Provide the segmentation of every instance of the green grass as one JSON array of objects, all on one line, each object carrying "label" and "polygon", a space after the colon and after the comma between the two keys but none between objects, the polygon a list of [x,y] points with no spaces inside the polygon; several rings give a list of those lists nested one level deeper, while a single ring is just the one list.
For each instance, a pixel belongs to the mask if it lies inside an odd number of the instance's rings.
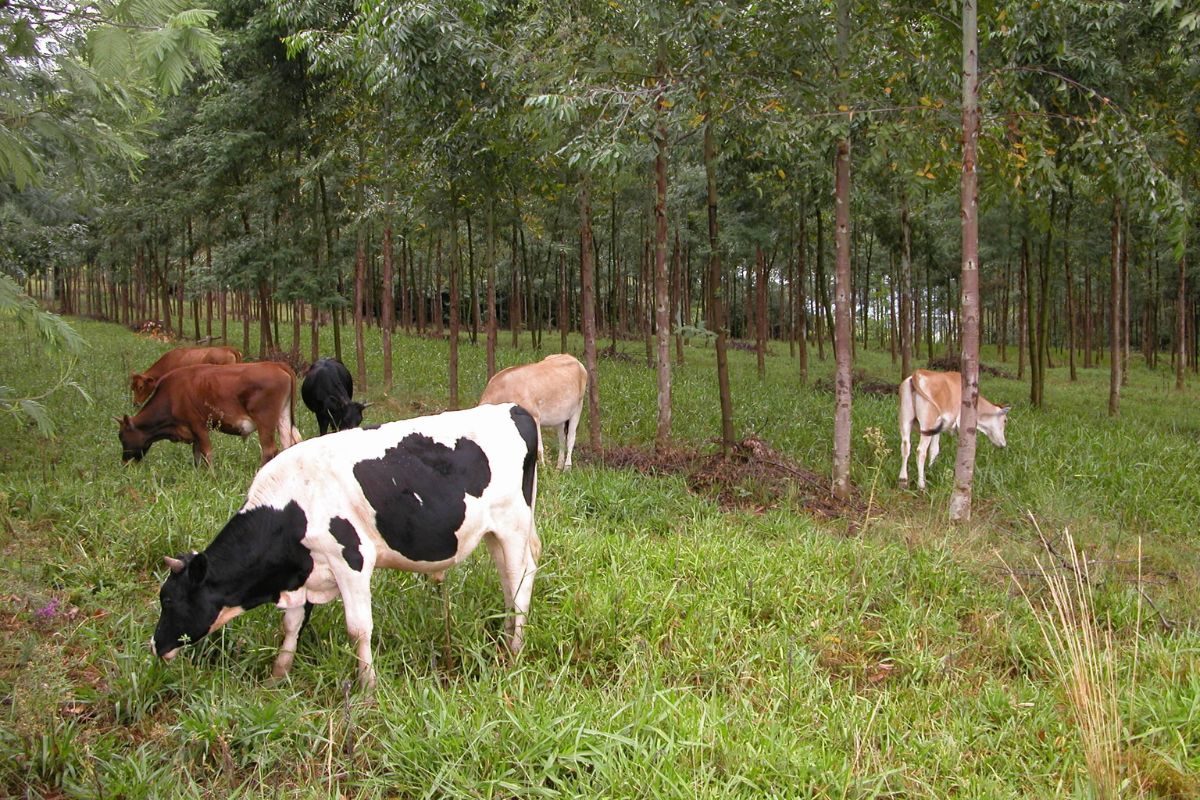
[{"label": "green grass", "polygon": [[[60,434],[48,442],[6,417],[0,428],[0,795],[68,797],[570,797],[1090,797],[1082,746],[1038,623],[1002,565],[1000,553],[1036,598],[1036,580],[1023,574],[1041,548],[1027,513],[1051,536],[1067,527],[1093,560],[1095,605],[1112,627],[1122,694],[1128,796],[1193,797],[1200,793],[1200,647],[1196,521],[1200,514],[1200,393],[1176,393],[1162,375],[1135,364],[1119,420],[1106,417],[1107,371],[1091,370],[1072,386],[1061,369],[1050,370],[1046,410],[1030,410],[1022,383],[985,377],[982,390],[994,402],[1015,402],[1006,451],[980,444],[973,524],[958,529],[945,523],[955,446],[946,440],[926,493],[899,490],[894,399],[856,397],[853,480],[865,490],[879,468],[872,524],[864,536],[848,536],[845,521],[820,522],[780,504],[760,512],[727,512],[689,492],[681,476],[653,478],[594,465],[540,475],[537,518],[544,545],[525,652],[512,664],[499,654],[502,601],[491,561],[481,554],[447,576],[453,611],[453,668],[442,663],[441,601],[437,589],[421,576],[382,571],[375,578],[377,692],[370,701],[351,688],[353,660],[338,603],[316,609],[287,683],[267,685],[278,636],[278,612],[256,609],[167,666],[152,659],[146,645],[156,618],[162,556],[206,545],[243,498],[259,459],[256,441],[216,436],[213,469],[194,468],[188,446],[158,442],[141,465],[122,467],[113,416],[130,411],[126,377],[166,348],[112,325],[76,322],[92,348],[75,375],[93,402],[63,393],[48,401]],[[760,385],[751,353],[731,353],[737,427],[819,473],[829,471],[833,397],[796,383],[796,363],[777,342]],[[393,391],[382,392],[377,341],[370,354],[369,422],[405,417],[446,407],[445,342],[399,337]],[[654,380],[640,343],[626,343],[627,358],[601,361],[605,443],[646,446],[655,434]],[[679,443],[706,449],[719,428],[712,349],[688,347],[686,364],[675,372],[674,434]],[[54,370],[43,354],[0,325],[6,341],[0,383],[31,392]],[[461,397],[470,403],[484,387],[483,345],[463,347]],[[877,377],[897,377],[886,355],[860,351],[858,365]],[[1142,537],[1144,591],[1175,629],[1166,631],[1139,593],[1135,557]],[[514,351],[503,334],[500,366],[541,358],[526,343]],[[863,432],[874,425],[893,450],[879,465]],[[299,412],[302,433],[315,435],[312,414]],[[814,360],[814,379],[833,369]]]}]

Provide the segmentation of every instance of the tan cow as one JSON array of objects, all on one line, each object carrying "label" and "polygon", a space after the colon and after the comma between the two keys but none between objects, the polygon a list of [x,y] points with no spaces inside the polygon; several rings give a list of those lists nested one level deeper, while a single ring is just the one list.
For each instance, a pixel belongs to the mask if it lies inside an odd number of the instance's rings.
[{"label": "tan cow", "polygon": [[158,382],[166,373],[179,367],[197,364],[235,364],[242,360],[241,351],[233,347],[219,346],[217,347],[181,347],[168,351],[144,372],[130,374],[130,384],[135,404],[141,406],[153,392]]},{"label": "tan cow", "polygon": [[569,469],[572,463],[572,454],[588,382],[588,374],[583,364],[569,354],[554,354],[536,363],[510,367],[496,373],[488,383],[480,399],[480,405],[513,402],[528,410],[539,425],[538,458],[545,460],[540,427],[554,427],[558,434],[559,451],[557,464],[560,469]]},{"label": "tan cow", "polygon": [[[910,437],[913,421],[917,422],[920,435],[917,457],[918,488],[925,489],[925,460],[928,451],[928,462],[931,466],[939,452],[939,440],[941,432],[957,430],[961,405],[961,374],[957,372],[937,372],[918,369],[911,377],[904,380],[899,386],[899,417],[902,465],[899,476],[899,485],[905,489],[908,484],[907,466],[910,450]],[[977,405],[977,429],[983,432],[992,443],[999,447],[1006,447],[1005,426],[1010,406],[997,406],[979,394]]]}]

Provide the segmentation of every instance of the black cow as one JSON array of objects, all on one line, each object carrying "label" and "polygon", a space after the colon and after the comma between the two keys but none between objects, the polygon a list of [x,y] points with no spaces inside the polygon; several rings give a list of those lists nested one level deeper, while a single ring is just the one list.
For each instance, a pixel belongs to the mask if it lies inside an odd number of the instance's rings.
[{"label": "black cow", "polygon": [[342,597],[348,630],[356,648],[360,684],[374,686],[370,579],[375,566],[436,574],[464,560],[483,539],[499,572],[506,606],[512,613],[505,621],[510,651],[519,652],[541,545],[534,526],[538,432],[534,418],[519,405],[492,405],[343,432],[336,436],[310,439],[283,451],[257,473],[244,504],[204,552],[165,559],[171,571],[160,591],[162,612],[150,646],[162,659],[173,659],[182,645],[197,641],[248,609],[270,602],[283,610],[283,641],[272,672],[279,679],[288,673],[309,607]]},{"label": "black cow", "polygon": [[328,432],[356,428],[362,423],[363,413],[367,405],[352,400],[353,388],[352,376],[342,362],[333,358],[321,358],[312,365],[305,376],[301,388],[301,396],[306,406],[315,414],[321,436]]}]

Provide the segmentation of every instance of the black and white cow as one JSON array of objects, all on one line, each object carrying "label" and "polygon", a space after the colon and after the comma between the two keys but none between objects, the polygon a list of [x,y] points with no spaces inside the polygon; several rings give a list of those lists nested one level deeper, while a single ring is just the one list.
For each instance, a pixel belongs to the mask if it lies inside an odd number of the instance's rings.
[{"label": "black and white cow", "polygon": [[305,405],[315,414],[321,436],[331,430],[335,431],[356,428],[361,424],[366,404],[352,400],[353,382],[351,374],[342,362],[334,358],[322,358],[314,362],[305,375],[301,387],[301,396]]},{"label": "black and white cow", "polygon": [[283,678],[291,667],[300,630],[311,606],[342,597],[348,631],[356,647],[359,682],[365,687],[373,687],[371,577],[376,566],[436,574],[464,560],[483,539],[498,569],[509,615],[505,624],[508,647],[514,654],[520,650],[541,545],[534,527],[538,430],[533,417],[519,405],[491,405],[310,439],[284,451],[258,471],[244,504],[204,552],[166,559],[171,571],[160,591],[162,612],[151,643],[152,652],[169,661],[184,644],[193,643],[245,611],[270,602],[283,610],[283,641],[273,666],[273,677]]}]

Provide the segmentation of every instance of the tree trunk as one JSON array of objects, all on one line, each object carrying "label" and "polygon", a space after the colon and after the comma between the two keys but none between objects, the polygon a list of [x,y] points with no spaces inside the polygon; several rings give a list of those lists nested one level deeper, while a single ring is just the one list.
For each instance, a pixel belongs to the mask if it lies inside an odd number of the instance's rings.
[{"label": "tree trunk", "polygon": [[1108,412],[1111,417],[1119,415],[1121,375],[1120,338],[1121,278],[1120,263],[1122,206],[1120,198],[1114,198],[1111,227],[1110,298],[1110,386]]},{"label": "tree trunk", "polygon": [[757,375],[760,381],[764,380],[766,376],[765,354],[768,331],[767,295],[768,287],[768,274],[769,270],[766,259],[761,247],[756,245],[756,266],[757,270],[756,281],[755,303],[756,309],[755,316],[756,326],[755,330]]},{"label": "tree trunk", "polygon": [[1186,348],[1187,336],[1187,329],[1186,324],[1188,308],[1186,286],[1186,224],[1181,229],[1181,238],[1178,265],[1178,284],[1176,308],[1175,377],[1175,388],[1182,391],[1185,386],[1184,378],[1187,352]]},{"label": "tree trunk", "polygon": [[1066,289],[1067,333],[1067,343],[1070,383],[1078,380],[1075,354],[1076,338],[1076,324],[1075,303],[1070,256],[1070,220],[1073,203],[1073,192],[1069,189],[1067,205],[1064,216],[1063,232],[1062,236],[1063,244],[1063,260]]},{"label": "tree trunk", "polygon": [[366,391],[366,372],[364,330],[364,316],[366,267],[365,236],[360,227],[356,234],[355,268],[354,281],[353,314],[356,361],[356,374],[355,379],[362,391]]},{"label": "tree trunk", "polygon": [[[393,387],[392,338],[394,323],[395,296],[394,291],[394,255],[393,226],[390,217],[385,220],[382,245],[382,295],[381,340],[383,364],[382,377],[385,392],[391,392]],[[392,203],[392,188],[390,183],[387,189],[387,206],[390,211]]]},{"label": "tree trunk", "polygon": [[596,340],[596,321],[594,248],[591,223],[590,200],[588,178],[583,179],[579,195],[581,288],[581,325],[584,342],[585,365],[589,376],[588,401],[589,443],[594,455],[601,456],[601,427]]},{"label": "tree trunk", "polygon": [[901,241],[899,291],[899,307],[900,345],[901,362],[900,381],[912,375],[913,339],[913,327],[911,318],[912,302],[911,227],[907,192],[902,192],[900,199],[900,225]]},{"label": "tree trunk", "polygon": [[671,395],[670,330],[667,271],[667,243],[668,231],[667,208],[667,151],[668,145],[665,100],[665,40],[660,40],[660,71],[657,111],[655,174],[656,191],[654,213],[655,223],[654,272],[653,284],[657,351],[657,397],[658,409],[655,442],[655,452],[663,452],[669,445],[672,418]]},{"label": "tree trunk", "polygon": [[798,236],[797,259],[797,329],[799,369],[799,380],[802,385],[806,385],[808,380],[808,323],[806,287],[807,281],[807,234],[805,209],[802,202],[800,228]]},{"label": "tree trunk", "polygon": [[450,409],[459,409],[459,368],[460,304],[461,258],[460,253],[457,208],[453,203],[454,196],[452,193],[451,230],[448,244],[449,250],[449,355],[448,362],[449,396],[448,400]]},{"label": "tree trunk", "polygon": [[716,337],[715,344],[718,384],[722,426],[721,439],[722,456],[727,458],[734,442],[733,412],[728,367],[727,345],[728,327],[724,306],[717,208],[716,151],[711,110],[707,110],[703,136],[703,157],[705,167],[709,248],[709,277],[711,316]]},{"label": "tree trunk", "polygon": [[961,300],[961,406],[959,412],[959,432],[955,471],[955,486],[950,500],[949,515],[951,521],[968,521],[971,516],[973,477],[975,463],[980,335],[978,247],[978,175],[976,169],[976,158],[980,123],[978,75],[977,0],[962,0],[963,55],[963,156],[961,181],[962,267],[960,284]]},{"label": "tree trunk", "polygon": [[486,377],[489,381],[496,374],[496,351],[498,335],[496,293],[497,270],[496,265],[495,210],[494,197],[489,199],[486,222],[486,247],[485,251],[487,279]]},{"label": "tree trunk", "polygon": [[[851,317],[853,312],[851,290],[850,167],[851,151],[849,118],[841,122],[841,134],[836,146],[834,199],[835,205],[835,318],[834,322],[835,380],[835,413],[833,433],[832,492],[837,499],[846,500],[851,496],[850,473],[852,423],[852,366]],[[836,38],[837,78],[841,95],[837,105],[844,107],[849,104],[846,95],[847,69],[849,58],[850,16],[849,0],[837,0]]]}]

